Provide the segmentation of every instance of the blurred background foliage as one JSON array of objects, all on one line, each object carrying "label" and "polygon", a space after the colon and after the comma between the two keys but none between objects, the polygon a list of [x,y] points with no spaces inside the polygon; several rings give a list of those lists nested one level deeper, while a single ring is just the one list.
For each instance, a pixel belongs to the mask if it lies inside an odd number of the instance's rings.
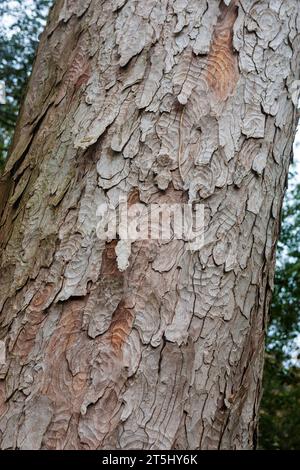
[{"label": "blurred background foliage", "polygon": [[2,167],[7,154],[11,138],[15,125],[18,114],[19,108],[26,90],[26,84],[30,74],[38,41],[39,35],[44,26],[51,0],[0,0],[0,81],[5,82],[6,94],[6,104],[0,104],[0,167]]},{"label": "blurred background foliage", "polygon": [[[300,449],[300,372],[298,352],[300,341],[300,253],[300,185],[294,185],[287,195],[283,211],[281,237],[278,245],[275,289],[271,307],[266,349],[264,380],[264,392],[262,400],[259,430],[259,448],[264,449]],[[44,26],[51,0],[1,0],[0,9],[0,80],[5,81],[7,99],[5,104],[0,105],[0,168],[4,164],[17,118],[19,108],[26,90],[26,84],[31,70],[39,35]]]},{"label": "blurred background foliage", "polygon": [[259,446],[264,449],[300,450],[300,364],[299,360],[300,328],[300,210],[300,185],[293,184],[293,173],[290,177],[292,187],[287,194],[283,208],[281,234],[277,249],[277,267],[275,277],[275,286],[270,313],[270,318],[266,343],[266,350],[264,374],[264,393],[262,398],[259,431]]}]

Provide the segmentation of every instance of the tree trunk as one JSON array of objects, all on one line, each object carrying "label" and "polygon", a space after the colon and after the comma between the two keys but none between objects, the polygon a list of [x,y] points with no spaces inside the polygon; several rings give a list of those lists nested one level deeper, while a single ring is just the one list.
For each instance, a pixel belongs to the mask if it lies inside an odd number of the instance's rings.
[{"label": "tree trunk", "polygon": [[[299,70],[299,1],[209,0],[57,0],[41,41],[10,155],[1,184],[1,227],[0,338],[6,349],[6,361],[0,368],[0,448],[30,449],[251,449],[255,445],[262,372],[265,328],[273,279],[275,246],[295,127],[295,83]],[[116,205],[120,195],[131,203],[203,203],[205,207],[204,246],[192,252],[184,240],[107,241],[97,238],[98,206],[105,204]]]}]

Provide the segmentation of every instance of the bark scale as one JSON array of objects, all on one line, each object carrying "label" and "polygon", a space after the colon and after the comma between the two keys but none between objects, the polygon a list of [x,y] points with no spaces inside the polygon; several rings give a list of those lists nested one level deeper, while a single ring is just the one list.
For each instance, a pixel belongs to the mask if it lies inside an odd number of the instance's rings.
[{"label": "bark scale", "polygon": [[[5,342],[7,362],[0,367],[0,448],[5,449],[249,449],[254,445],[261,385],[265,329],[273,279],[275,247],[296,122],[293,94],[299,73],[299,2],[295,0],[230,1],[169,0],[57,0],[42,38],[14,139],[12,151],[1,180],[1,215],[0,340]],[[96,237],[97,207],[101,204],[115,204],[120,195],[142,204],[200,202],[205,204],[205,246],[197,252],[190,252],[183,240],[134,242],[129,248],[115,241],[105,243]]]}]

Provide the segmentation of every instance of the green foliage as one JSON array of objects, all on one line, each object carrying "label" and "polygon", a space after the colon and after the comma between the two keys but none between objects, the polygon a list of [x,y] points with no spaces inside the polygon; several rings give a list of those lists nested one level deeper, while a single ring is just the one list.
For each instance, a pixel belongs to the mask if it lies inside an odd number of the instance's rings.
[{"label": "green foliage", "polygon": [[264,374],[264,393],[261,406],[260,429],[260,446],[264,449],[296,450],[300,448],[300,375],[299,360],[297,353],[300,331],[300,191],[300,184],[288,194],[283,212],[282,230],[277,253],[278,260],[275,281],[275,290],[271,310],[270,322],[266,346],[266,356]]},{"label": "green foliage", "polygon": [[0,169],[3,164],[7,154],[12,136],[15,126],[20,106],[26,88],[26,84],[31,70],[39,35],[44,26],[51,0],[1,0],[0,7],[0,80],[5,82],[6,92],[6,104],[0,104]]},{"label": "green foliage", "polygon": [[267,354],[265,366],[264,393],[261,407],[259,432],[260,436],[259,442],[261,449],[272,450],[300,450],[300,444],[300,371],[299,367],[291,366],[287,368],[283,366],[276,354]]}]

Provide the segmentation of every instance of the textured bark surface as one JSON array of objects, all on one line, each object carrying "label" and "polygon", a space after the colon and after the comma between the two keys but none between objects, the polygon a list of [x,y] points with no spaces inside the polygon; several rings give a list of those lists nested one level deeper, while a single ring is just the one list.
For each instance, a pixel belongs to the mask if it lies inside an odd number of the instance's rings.
[{"label": "textured bark surface", "polygon": [[[226,1],[216,0],[57,0],[41,42],[15,136],[13,149],[1,181],[1,210],[0,340],[5,341],[7,361],[0,368],[0,447],[27,449],[135,449],[244,449],[253,448],[261,386],[265,327],[273,276],[275,243],[296,122],[291,92],[299,71],[300,29],[299,0]],[[190,252],[183,240],[134,242],[129,248],[116,241],[106,243],[96,238],[97,205],[117,202],[119,195],[140,203],[202,201],[205,205],[205,246],[198,252]]]}]

